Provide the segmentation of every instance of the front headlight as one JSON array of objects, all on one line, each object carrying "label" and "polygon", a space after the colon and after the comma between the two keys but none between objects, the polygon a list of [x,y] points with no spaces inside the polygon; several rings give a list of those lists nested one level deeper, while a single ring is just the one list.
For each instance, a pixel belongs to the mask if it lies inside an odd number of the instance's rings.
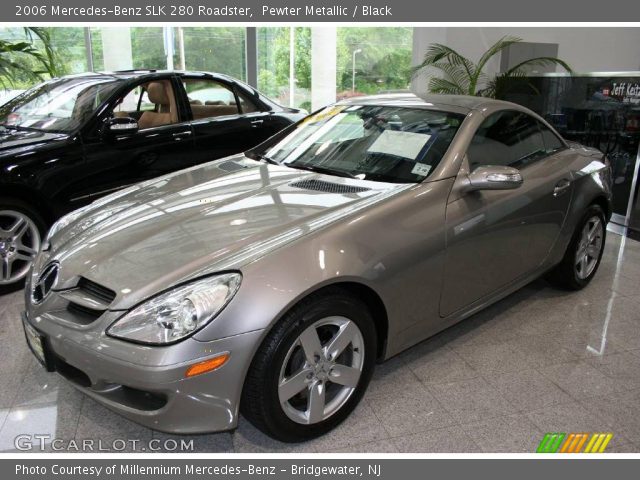
[{"label": "front headlight", "polygon": [[174,289],[159,295],[138,306],[115,322],[107,331],[107,335],[141,343],[160,345],[173,343],[193,333],[208,324],[227,304],[234,296],[241,282],[241,275],[237,273],[228,273],[202,279]]}]

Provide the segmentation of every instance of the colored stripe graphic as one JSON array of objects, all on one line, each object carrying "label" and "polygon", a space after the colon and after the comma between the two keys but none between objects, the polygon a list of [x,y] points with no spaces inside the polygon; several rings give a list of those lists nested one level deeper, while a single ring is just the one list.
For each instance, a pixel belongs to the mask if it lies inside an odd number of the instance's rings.
[{"label": "colored stripe graphic", "polygon": [[536,451],[538,453],[556,453],[562,442],[566,434],[564,433],[547,433],[543,438]]},{"label": "colored stripe graphic", "polygon": [[545,434],[536,451],[538,453],[603,453],[614,435],[611,433],[564,433],[552,432]]},{"label": "colored stripe graphic", "polygon": [[579,453],[587,440],[589,436],[588,434],[584,433],[580,441],[573,452],[570,453]]},{"label": "colored stripe graphic", "polygon": [[577,437],[577,435],[572,433],[568,435],[566,440],[563,445],[560,451],[560,453],[566,453],[570,451],[575,445],[575,440]]},{"label": "colored stripe graphic", "polygon": [[614,435],[611,433],[598,433],[593,435],[586,448],[585,447],[584,453],[602,453],[605,451],[606,447]]}]

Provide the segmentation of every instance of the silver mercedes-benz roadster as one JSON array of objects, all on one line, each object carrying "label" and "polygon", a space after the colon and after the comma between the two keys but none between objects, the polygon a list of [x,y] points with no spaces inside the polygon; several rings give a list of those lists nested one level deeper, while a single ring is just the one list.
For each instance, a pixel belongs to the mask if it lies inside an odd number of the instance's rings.
[{"label": "silver mercedes-benz roadster", "polygon": [[396,94],[343,101],[316,112],[249,152],[131,186],[64,217],[52,227],[27,279],[23,325],[30,348],[48,370],[59,373],[92,398],[130,419],[157,430],[179,433],[222,431],[236,427],[240,412],[260,430],[282,441],[300,441],[323,434],[345,419],[361,399],[376,365],[513,292],[544,273],[561,288],[582,289],[596,274],[604,246],[606,224],[611,213],[610,170],[603,153],[564,141],[544,119],[517,105],[485,98]]}]

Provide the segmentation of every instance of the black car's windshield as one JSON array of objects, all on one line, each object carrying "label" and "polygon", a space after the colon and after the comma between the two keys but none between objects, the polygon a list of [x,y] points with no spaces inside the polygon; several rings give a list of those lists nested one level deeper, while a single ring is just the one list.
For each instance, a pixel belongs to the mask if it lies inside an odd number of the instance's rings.
[{"label": "black car's windshield", "polygon": [[77,77],[47,81],[31,89],[0,107],[0,125],[6,128],[25,129],[30,129],[59,132],[70,132],[81,126],[123,81],[115,78]]},{"label": "black car's windshield", "polygon": [[348,105],[334,105],[306,118],[287,136],[264,153],[263,157],[291,167],[356,178],[395,183],[413,183],[422,181],[442,159],[464,118],[459,114],[426,109],[390,106]]}]

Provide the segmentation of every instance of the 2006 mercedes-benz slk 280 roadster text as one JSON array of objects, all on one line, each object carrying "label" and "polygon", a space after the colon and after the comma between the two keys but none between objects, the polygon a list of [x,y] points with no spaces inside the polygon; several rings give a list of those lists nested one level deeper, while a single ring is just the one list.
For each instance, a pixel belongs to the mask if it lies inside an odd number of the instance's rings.
[{"label": "2006 mercedes-benz slk 280 roadster text", "polygon": [[505,296],[544,273],[564,288],[579,289],[590,281],[598,268],[605,240],[605,226],[610,214],[610,169],[602,153],[565,142],[544,120],[518,105],[475,97],[391,95],[350,100],[325,108],[246,153],[140,183],[65,216],[52,227],[27,281],[24,325],[29,346],[47,368],[58,372],[91,397],[134,421],[162,431],[188,433],[234,429],[240,411],[258,428],[283,441],[299,441],[325,433],[349,415],[364,393],[376,362],[390,357]]}]

